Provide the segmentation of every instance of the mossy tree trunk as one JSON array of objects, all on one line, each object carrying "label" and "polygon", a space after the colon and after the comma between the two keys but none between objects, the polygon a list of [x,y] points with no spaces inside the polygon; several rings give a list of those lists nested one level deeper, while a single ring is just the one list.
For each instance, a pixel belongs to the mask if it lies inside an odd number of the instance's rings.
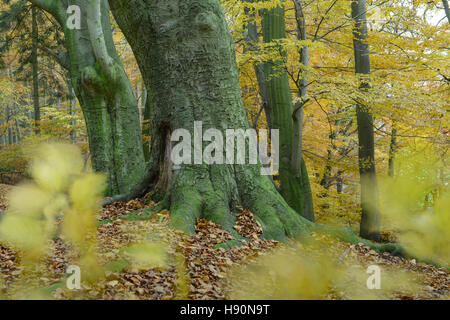
[{"label": "mossy tree trunk", "polygon": [[294,211],[278,192],[269,177],[261,174],[261,165],[231,164],[227,165],[215,164],[182,165],[173,168],[169,159],[171,150],[170,136],[174,130],[182,128],[193,134],[194,121],[202,121],[204,132],[209,128],[226,129],[250,129],[242,102],[235,56],[234,43],[218,0],[110,0],[110,5],[116,20],[127,38],[134,52],[152,99],[151,118],[151,157],[147,171],[140,183],[129,194],[121,195],[117,198],[126,198],[152,186],[165,195],[163,202],[170,210],[172,226],[189,233],[193,233],[196,219],[203,218],[213,221],[235,234],[233,224],[235,220],[234,209],[237,205],[250,209],[263,228],[263,237],[283,241],[291,237],[308,239],[311,231],[331,234],[342,240],[354,243],[362,242],[378,251],[395,251],[399,247],[394,245],[375,245],[354,235],[349,229],[325,226],[311,222]]},{"label": "mossy tree trunk", "polygon": [[[280,171],[279,169],[281,193],[290,206],[307,219],[314,221],[314,213],[312,196],[307,169],[302,154],[302,126],[304,101],[294,107],[288,75],[283,69],[286,56],[276,41],[286,37],[285,15],[284,8],[280,6],[264,12],[263,17],[263,39],[265,43],[274,43],[273,50],[280,51],[281,60],[268,62],[264,64],[267,91],[272,129],[280,129]],[[304,86],[300,88],[299,96],[303,99],[306,94],[306,76],[300,81]],[[302,63],[308,64],[308,50],[303,47],[301,55]]]},{"label": "mossy tree trunk", "polygon": [[[69,94],[68,99],[69,97],[69,114],[70,118],[75,116],[76,98],[75,92],[70,79],[70,75],[69,74],[66,81]],[[71,123],[72,129],[70,133],[71,139],[73,144],[77,144],[77,132],[75,128],[77,124],[76,120],[72,120]]]},{"label": "mossy tree trunk", "polygon": [[[364,238],[379,241],[381,240],[380,231],[380,226],[379,199],[376,172],[374,151],[375,153],[373,118],[371,113],[366,106],[361,103],[356,105],[356,110],[359,145],[359,167],[360,175],[362,215],[360,227],[360,235]],[[351,4],[352,14],[355,24],[353,38],[356,74],[361,77],[361,83],[360,90],[365,91],[369,90],[369,85],[367,77],[370,73],[369,47],[367,41],[368,36],[366,14],[366,0],[353,0]]]},{"label": "mossy tree trunk", "polygon": [[[143,151],[138,106],[132,88],[117,53],[113,42],[108,4],[106,0],[72,0],[68,1],[50,0],[29,0],[34,4],[52,14],[64,30],[67,55],[62,54],[58,56],[60,62],[70,70],[71,79],[74,91],[80,103],[86,122],[93,167],[95,171],[106,173],[108,180],[108,194],[112,195],[129,191],[139,180],[145,168],[145,163]],[[73,18],[76,11],[67,13],[68,6],[77,6],[80,10],[81,25],[79,29],[72,27],[68,20]]]},{"label": "mossy tree trunk", "polygon": [[149,92],[151,101],[151,170],[155,181],[154,186],[167,195],[170,208],[172,226],[187,232],[193,232],[196,219],[204,217],[221,225],[232,232],[235,219],[233,212],[236,206],[240,205],[253,211],[256,219],[262,226],[265,237],[280,240],[305,234],[310,223],[294,211],[277,191],[269,177],[261,175],[261,165],[237,164],[184,164],[177,168],[172,167],[168,159],[171,149],[170,136],[174,130],[182,128],[188,130],[194,137],[194,121],[202,121],[204,133],[209,128],[217,128],[225,135],[225,129],[250,129],[242,102],[235,56],[234,43],[218,0],[111,0],[110,4],[116,20],[127,38],[135,54]]},{"label": "mossy tree trunk", "polygon": [[[268,97],[266,80],[265,76],[264,63],[258,62],[254,64],[254,69],[259,89],[259,94],[261,98],[262,102],[262,108],[265,113],[267,123],[269,128],[272,128],[271,114],[269,106],[269,97]],[[258,27],[256,23],[256,12],[251,12],[249,8],[245,8],[245,13],[249,15],[249,19],[247,29],[246,41],[248,46],[247,50],[252,50],[250,51],[256,52],[260,51],[258,44],[260,40],[258,32]],[[246,0],[252,4],[253,0]],[[257,122],[255,121],[254,127],[257,127]]]},{"label": "mossy tree trunk", "polygon": [[32,67],[33,89],[33,96],[34,116],[34,120],[35,132],[37,135],[40,131],[39,129],[40,123],[40,116],[39,93],[39,89],[38,66],[38,56],[37,52],[38,42],[38,25],[37,21],[38,9],[33,4],[32,9],[32,50],[31,61]]}]

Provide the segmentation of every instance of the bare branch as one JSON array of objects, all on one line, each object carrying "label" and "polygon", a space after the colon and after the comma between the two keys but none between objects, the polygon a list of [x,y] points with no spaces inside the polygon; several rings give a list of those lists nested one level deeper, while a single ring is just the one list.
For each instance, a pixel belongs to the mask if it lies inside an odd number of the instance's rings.
[{"label": "bare branch", "polygon": [[[326,11],[322,16],[320,22],[319,22],[317,27],[313,38],[316,39],[319,31],[322,24],[325,19],[325,18],[337,2],[337,0],[334,0],[332,4],[330,5]],[[295,0],[295,4],[299,6],[301,9],[301,4],[298,4],[297,0],[296,2]],[[303,15],[303,12],[302,13]]]},{"label": "bare branch", "polygon": [[37,46],[38,48],[39,49],[51,56],[65,69],[70,70],[70,60],[67,53],[60,50],[59,51],[58,53],[48,48],[38,44]]}]

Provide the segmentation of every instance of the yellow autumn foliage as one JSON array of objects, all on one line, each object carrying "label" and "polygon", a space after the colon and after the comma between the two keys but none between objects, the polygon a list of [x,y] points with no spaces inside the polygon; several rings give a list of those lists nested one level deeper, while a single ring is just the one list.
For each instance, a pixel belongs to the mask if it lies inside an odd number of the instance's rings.
[{"label": "yellow autumn foliage", "polygon": [[[103,195],[105,179],[102,175],[83,172],[83,160],[80,151],[76,146],[58,143],[45,143],[32,148],[30,169],[30,173],[33,180],[20,185],[9,194],[9,210],[0,225],[0,239],[8,242],[23,252],[24,262],[37,261],[47,250],[47,241],[53,238],[57,231],[58,220],[63,219],[62,236],[80,247],[81,260],[85,259],[84,255],[94,255],[96,223],[95,215],[98,208],[98,204]],[[88,258],[90,267],[94,258]]]},{"label": "yellow autumn foliage", "polygon": [[447,185],[439,182],[445,178],[446,173],[441,164],[442,159],[431,150],[424,148],[418,150],[405,150],[399,154],[397,161],[399,170],[395,178],[387,178],[382,181],[382,211],[385,215],[385,219],[399,234],[398,238],[410,255],[414,256],[446,266],[450,266],[450,193]]}]

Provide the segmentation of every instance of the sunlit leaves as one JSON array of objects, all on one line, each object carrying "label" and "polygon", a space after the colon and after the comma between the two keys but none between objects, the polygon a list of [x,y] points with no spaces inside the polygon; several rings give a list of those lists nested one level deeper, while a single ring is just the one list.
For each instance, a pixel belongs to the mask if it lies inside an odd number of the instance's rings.
[{"label": "sunlit leaves", "polygon": [[63,218],[63,235],[80,247],[82,258],[86,255],[90,265],[92,265],[95,254],[93,250],[92,236],[95,232],[96,225],[95,214],[104,189],[104,177],[96,174],[83,172],[83,162],[80,151],[74,145],[56,144],[43,144],[31,149],[32,160],[30,167],[30,172],[33,180],[17,187],[12,191],[9,197],[9,209],[7,214],[0,225],[0,235],[2,239],[10,242],[22,250],[26,260],[30,258],[35,259],[40,258],[47,248],[46,243],[57,233],[57,219]]}]

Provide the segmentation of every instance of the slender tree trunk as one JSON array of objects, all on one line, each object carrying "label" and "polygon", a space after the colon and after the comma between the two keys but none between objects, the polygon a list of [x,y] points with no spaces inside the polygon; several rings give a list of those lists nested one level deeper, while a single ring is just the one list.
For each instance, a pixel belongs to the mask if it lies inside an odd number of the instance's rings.
[{"label": "slender tree trunk", "polygon": [[343,172],[342,170],[339,170],[336,175],[336,190],[338,194],[341,194],[343,190],[343,180],[342,176]]},{"label": "slender tree trunk", "polygon": [[[73,117],[75,116],[76,98],[75,91],[70,80],[69,78],[67,82],[69,93],[69,97],[68,95],[69,103],[69,114],[72,118]],[[72,141],[72,145],[77,143],[77,132],[75,128],[76,126],[76,120],[72,120],[71,123],[72,129],[70,132],[70,136]]]},{"label": "slender tree trunk", "polygon": [[[371,113],[365,105],[357,104],[356,109],[359,145],[359,166],[360,176],[362,217],[360,227],[360,235],[364,238],[377,241],[381,241],[380,230],[380,217],[378,201],[378,191],[375,165],[374,148],[374,138],[373,119]],[[367,41],[368,35],[367,31],[366,8],[366,0],[353,0],[351,5],[352,13],[352,17],[355,21],[354,38],[355,71],[361,78],[361,85],[360,90],[367,91],[369,88],[367,77],[370,73],[370,69],[369,50]]]},{"label": "slender tree trunk", "polygon": [[[20,142],[22,138],[22,134],[19,122],[16,118],[15,121],[16,137],[17,144],[18,143]],[[15,108],[17,113],[17,105]]]},{"label": "slender tree trunk", "polygon": [[[304,211],[303,215],[310,220],[314,222],[314,211],[312,195],[309,178],[305,162],[303,156],[303,114],[304,106],[307,101],[306,94],[307,96],[308,76],[307,69],[309,66],[309,50],[308,46],[302,46],[299,53],[300,55],[300,62],[304,67],[303,74],[300,81],[299,96],[301,100],[295,107],[293,118],[294,122],[293,129],[293,151],[291,157],[291,169],[294,175],[297,179],[301,180],[304,191]],[[297,29],[297,39],[301,41],[307,41],[306,18],[303,9],[302,0],[294,0],[294,6],[296,15]]]},{"label": "slender tree trunk", "polygon": [[149,161],[150,157],[150,147],[151,129],[150,125],[151,107],[151,99],[148,98],[149,94],[147,88],[146,90],[145,85],[143,82],[142,103],[143,107],[144,105],[143,120],[142,132],[143,134],[143,142],[144,156],[146,161]]},{"label": "slender tree trunk", "polygon": [[1,130],[0,137],[0,149],[4,148],[6,144],[6,130],[4,130],[5,120],[4,118],[0,118],[0,126]]},{"label": "slender tree trunk", "polygon": [[[293,117],[294,122],[293,127],[293,151],[291,157],[291,169],[294,174],[299,177],[302,175],[302,168],[301,164],[303,160],[302,158],[303,152],[303,110],[306,100],[308,80],[307,69],[309,66],[309,50],[308,46],[302,46],[299,52],[300,56],[300,61],[304,68],[301,79],[300,80],[298,93],[300,100],[295,106]],[[294,2],[296,15],[297,29],[297,39],[301,41],[307,41],[306,21],[301,0],[295,0]]]},{"label": "slender tree trunk", "polygon": [[[52,14],[58,21],[64,31],[68,56],[62,56],[58,58],[69,69],[74,90],[83,112],[88,132],[89,144],[93,167],[95,171],[105,173],[108,178],[108,194],[112,195],[127,192],[137,183],[145,169],[145,164],[142,141],[138,105],[131,86],[115,48],[111,31],[109,11],[107,0],[71,0],[67,1],[51,0],[29,0],[33,3]],[[67,13],[68,4],[78,6],[81,10],[81,28],[70,28],[67,22],[69,18],[74,16]]]},{"label": "slender tree trunk", "polygon": [[397,147],[397,129],[394,127],[393,126],[391,133],[391,138],[389,154],[388,173],[388,174],[390,177],[394,177],[395,173],[395,167],[394,163],[395,159],[395,155]]},{"label": "slender tree trunk", "polygon": [[442,0],[445,12],[447,18],[449,23],[450,23],[450,8],[447,0]]},{"label": "slender tree trunk", "polygon": [[9,145],[13,145],[14,143],[13,128],[12,130],[11,123],[12,116],[11,112],[10,107],[8,104],[6,107],[6,119],[7,125],[8,139],[8,143]]},{"label": "slender tree trunk", "polygon": [[[333,179],[331,173],[332,175],[331,158],[332,151],[329,149],[327,153],[327,159],[324,172],[322,178],[320,182],[320,185],[324,187],[328,191],[330,187]],[[321,196],[326,197],[329,195],[326,193]]]},{"label": "slender tree trunk", "polygon": [[[272,128],[280,130],[280,177],[281,193],[291,207],[307,219],[314,221],[314,214],[311,190],[306,166],[302,156],[302,133],[303,105],[298,105],[294,109],[288,75],[285,71],[280,74],[279,69],[283,62],[277,61],[273,61],[265,63],[265,72],[267,91],[271,116]],[[277,7],[263,13],[263,36],[264,42],[269,43],[286,37],[284,7]],[[308,64],[307,48],[302,55],[302,61]],[[299,92],[302,97],[306,93],[306,85]],[[302,81],[302,84],[306,82],[306,75]]]},{"label": "slender tree trunk", "polygon": [[[21,138],[21,132],[19,124],[17,117],[15,117],[14,120],[13,139],[14,143],[16,143],[20,142]],[[17,98],[15,95],[13,100],[12,107],[12,112],[17,115],[19,112],[18,107]],[[13,90],[15,90],[15,84],[14,71],[13,73],[11,66],[9,69],[9,74]],[[15,130],[15,135],[14,133]]]},{"label": "slender tree trunk", "polygon": [[37,54],[38,40],[38,26],[37,21],[38,9],[34,4],[32,7],[32,59],[31,57],[32,63],[33,87],[33,95],[34,117],[35,133],[39,135],[40,129],[39,131],[40,123],[40,118],[39,91],[38,66],[38,58]]},{"label": "slender tree trunk", "polygon": [[[269,100],[265,76],[264,65],[263,63],[256,63],[254,66],[255,74],[257,79],[259,90],[260,95],[262,100],[262,106],[264,110],[269,128],[272,128],[271,114],[269,106]],[[249,44],[251,50],[257,52],[259,49],[257,45],[259,43],[259,39],[257,27],[255,19],[256,19],[256,15],[251,13],[250,19],[248,23],[248,31],[246,40]],[[246,14],[250,14],[247,8],[246,10]],[[251,0],[248,2],[252,2]]]}]

